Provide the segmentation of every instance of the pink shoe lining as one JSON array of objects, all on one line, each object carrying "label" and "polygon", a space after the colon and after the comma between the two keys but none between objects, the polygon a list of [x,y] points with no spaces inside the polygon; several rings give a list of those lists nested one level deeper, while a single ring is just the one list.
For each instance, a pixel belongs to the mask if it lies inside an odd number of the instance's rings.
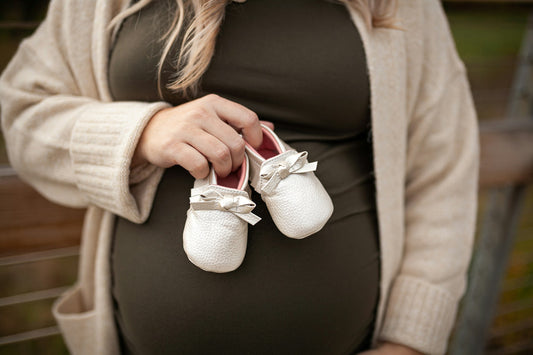
[{"label": "pink shoe lining", "polygon": [[274,137],[270,132],[263,128],[263,141],[261,146],[257,150],[248,145],[248,147],[254,151],[266,160],[280,154],[282,150]]},{"label": "pink shoe lining", "polygon": [[247,168],[246,165],[246,158],[240,167],[236,171],[232,172],[227,176],[223,178],[216,176],[217,180],[217,185],[235,189],[239,189],[242,190],[245,182],[245,172]]},{"label": "pink shoe lining", "polygon": [[[263,141],[261,146],[257,150],[253,148],[247,143],[248,147],[254,151],[266,160],[280,154],[282,150],[277,141],[271,133],[265,129],[263,129]],[[226,177],[222,178],[217,175],[217,185],[235,189],[242,189],[244,185],[245,174],[246,168],[246,158],[240,168],[235,171],[231,173]]]}]

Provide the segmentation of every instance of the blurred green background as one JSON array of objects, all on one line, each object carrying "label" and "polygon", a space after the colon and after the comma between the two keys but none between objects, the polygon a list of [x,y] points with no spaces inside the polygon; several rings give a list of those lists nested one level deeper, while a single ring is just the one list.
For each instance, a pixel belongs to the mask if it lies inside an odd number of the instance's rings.
[{"label": "blurred green background", "polygon": [[[458,50],[466,65],[480,121],[503,118],[505,113],[528,14],[533,10],[533,6],[526,2],[454,2],[444,3]],[[533,261],[533,194],[529,188],[514,249],[486,353],[500,354],[505,349],[517,348],[516,352],[505,353],[533,354]],[[75,281],[77,257],[67,257],[57,260],[37,262],[24,265],[0,266],[0,298],[37,290],[68,285]],[[32,33],[38,23],[44,16],[49,0],[0,1],[0,71],[6,66],[21,40]],[[46,300],[0,308],[0,337],[37,328],[47,327],[54,324],[49,310],[51,301]],[[60,336],[56,335],[22,343],[0,346],[0,354],[67,354]],[[0,136],[0,166],[8,164],[3,140]],[[480,215],[484,210],[486,193],[481,190],[479,199]],[[529,326],[512,326],[529,322]],[[0,249],[0,256],[9,252]],[[520,348],[515,344],[527,344]]]}]

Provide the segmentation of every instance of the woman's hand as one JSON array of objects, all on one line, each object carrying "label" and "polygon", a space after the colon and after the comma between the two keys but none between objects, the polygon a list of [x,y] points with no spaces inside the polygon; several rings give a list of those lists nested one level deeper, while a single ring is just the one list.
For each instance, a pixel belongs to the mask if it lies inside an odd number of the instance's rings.
[{"label": "woman's hand", "polygon": [[[203,178],[208,176],[210,162],[218,176],[224,177],[240,166],[244,159],[245,140],[256,148],[262,144],[262,132],[258,118],[254,112],[239,104],[214,94],[210,94],[179,106],[161,110],[152,117],[146,126],[137,145],[132,162],[132,166],[136,166],[146,162],[165,168],[175,165],[179,165],[186,169],[196,178]],[[273,124],[264,122],[271,126]]]},{"label": "woman's hand", "polygon": [[387,342],[383,342],[375,349],[359,353],[359,355],[422,355],[424,354],[413,349],[403,345],[394,343]]}]

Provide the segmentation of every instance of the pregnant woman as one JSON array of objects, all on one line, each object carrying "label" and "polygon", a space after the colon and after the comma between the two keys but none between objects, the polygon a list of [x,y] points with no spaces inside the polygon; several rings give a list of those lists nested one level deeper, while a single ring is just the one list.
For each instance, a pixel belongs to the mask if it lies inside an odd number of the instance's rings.
[{"label": "pregnant woman", "polygon": [[[2,124],[11,163],[21,176],[49,199],[72,207],[88,207],[82,237],[79,282],[54,305],[54,312],[70,350],[76,354],[400,354],[444,354],[459,300],[465,288],[465,275],[471,253],[476,204],[478,155],[477,122],[463,64],[458,57],[441,6],[437,0],[392,1],[262,0],[234,1],[195,0],[85,1],[52,0],[46,19],[33,36],[23,42],[1,79]],[[260,123],[271,128],[281,140],[319,164],[315,173],[333,202],[334,212],[321,230],[303,239],[289,239],[278,230],[260,194],[251,193],[260,222],[248,228],[246,255],[238,269],[225,273],[206,272],[189,261],[182,239],[193,181],[207,177],[211,169],[221,180],[242,168],[246,144],[257,150],[265,143]]]}]

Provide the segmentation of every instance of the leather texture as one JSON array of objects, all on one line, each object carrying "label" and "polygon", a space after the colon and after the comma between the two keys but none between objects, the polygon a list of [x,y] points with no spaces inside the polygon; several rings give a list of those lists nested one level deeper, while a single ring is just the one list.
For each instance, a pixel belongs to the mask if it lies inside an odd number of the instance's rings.
[{"label": "leather texture", "polygon": [[241,173],[245,175],[243,179],[243,185],[236,188],[231,188],[217,185],[217,179],[212,167],[207,179],[196,179],[195,187],[191,189],[190,206],[187,212],[187,218],[183,233],[183,246],[188,259],[196,266],[206,271],[218,273],[230,272],[238,268],[244,259],[247,245],[248,228],[247,223],[254,224],[261,219],[251,212],[255,206],[254,202],[250,200],[250,195],[248,185],[248,158],[245,156],[245,163]]},{"label": "leather texture", "polygon": [[307,159],[307,152],[297,152],[280,139],[275,133],[266,126],[262,126],[265,135],[273,138],[279,150],[279,154],[268,159],[264,158],[258,151],[247,145],[246,149],[249,159],[251,184],[261,196],[266,205],[273,220],[280,232],[290,238],[301,239],[313,234],[322,229],[333,213],[333,205],[332,200],[319,180],[313,172],[317,166],[317,162],[309,163]]}]

